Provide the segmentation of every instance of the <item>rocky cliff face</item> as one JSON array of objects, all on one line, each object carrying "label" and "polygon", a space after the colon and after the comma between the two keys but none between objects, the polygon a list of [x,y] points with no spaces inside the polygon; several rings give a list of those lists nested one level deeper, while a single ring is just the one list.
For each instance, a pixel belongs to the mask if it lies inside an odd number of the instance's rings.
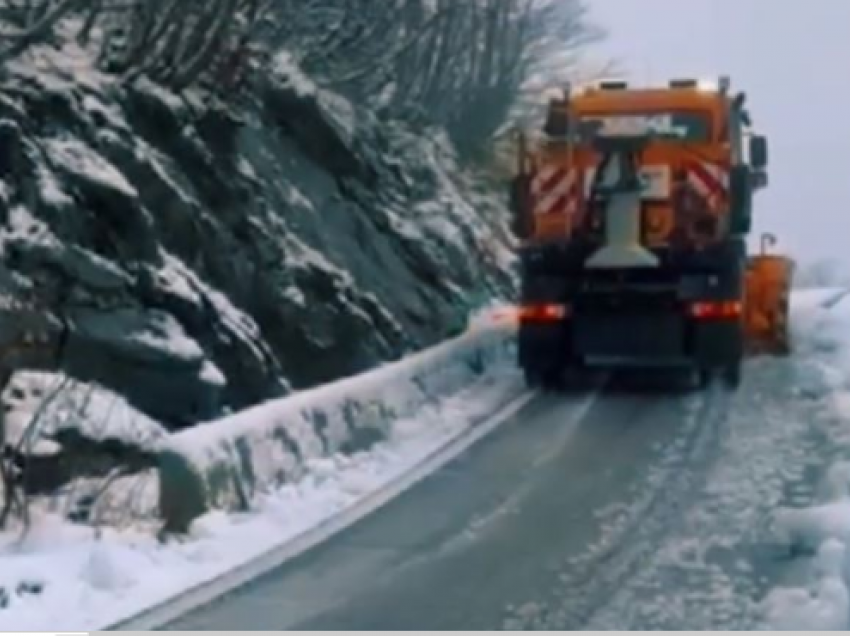
[{"label": "rocky cliff face", "polygon": [[499,230],[503,214],[496,199],[476,191],[475,181],[461,170],[440,132],[389,121],[316,88],[281,56],[275,71],[240,108],[213,106],[197,95],[179,99],[152,86],[120,87],[95,73],[59,65],[47,70],[19,69],[3,80],[0,96],[0,214],[6,285],[13,299],[3,311],[5,357],[14,367],[62,371],[80,380],[101,384],[123,395],[134,406],[174,429],[298,389],[352,374],[442,338],[465,318],[474,298],[507,293],[512,284],[510,260]]}]

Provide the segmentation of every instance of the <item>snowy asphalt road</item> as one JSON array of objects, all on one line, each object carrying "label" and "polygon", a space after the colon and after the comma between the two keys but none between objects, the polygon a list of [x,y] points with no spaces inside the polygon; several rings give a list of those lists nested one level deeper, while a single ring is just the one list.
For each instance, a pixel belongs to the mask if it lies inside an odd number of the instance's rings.
[{"label": "snowy asphalt road", "polygon": [[[664,396],[647,392],[608,390],[601,396],[540,396],[496,433],[391,504],[334,539],[238,591],[166,627],[173,630],[406,629],[592,628],[655,629],[741,628],[753,624],[755,604],[774,571],[777,558],[750,540],[769,510],[791,490],[805,498],[811,414],[795,414],[777,393],[800,405],[790,391],[797,373],[807,373],[796,363],[775,363],[766,371],[756,369],[751,375],[775,374],[767,380],[780,391],[743,387],[746,404],[716,388],[703,395]],[[765,462],[764,448],[796,448]],[[774,417],[792,425],[766,426]],[[741,422],[729,420],[733,410]]]}]

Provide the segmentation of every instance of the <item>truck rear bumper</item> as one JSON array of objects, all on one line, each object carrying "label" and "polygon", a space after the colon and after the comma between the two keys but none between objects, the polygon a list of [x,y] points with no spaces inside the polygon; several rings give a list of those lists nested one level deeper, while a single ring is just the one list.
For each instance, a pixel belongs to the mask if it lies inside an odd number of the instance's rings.
[{"label": "truck rear bumper", "polygon": [[558,323],[522,325],[519,335],[519,364],[525,368],[556,368],[572,362],[604,366],[688,366],[700,369],[722,368],[741,360],[744,350],[743,328],[737,320],[700,322],[680,314],[658,314],[648,313],[635,315],[601,314],[579,315]]},{"label": "truck rear bumper", "polygon": [[604,314],[577,315],[571,322],[570,329],[574,353],[584,358],[593,357],[654,358],[682,358],[686,352],[686,323],[680,316],[659,314],[638,314],[632,315]]}]

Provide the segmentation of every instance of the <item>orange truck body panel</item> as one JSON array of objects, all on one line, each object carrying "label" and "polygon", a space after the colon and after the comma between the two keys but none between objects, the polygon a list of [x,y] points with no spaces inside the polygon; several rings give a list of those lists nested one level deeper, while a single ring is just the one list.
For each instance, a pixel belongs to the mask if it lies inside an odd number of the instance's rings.
[{"label": "orange truck body panel", "polygon": [[[643,163],[648,167],[661,167],[667,170],[671,184],[671,196],[646,202],[645,217],[647,232],[644,238],[646,245],[652,246],[665,244],[676,227],[673,199],[681,183],[676,177],[694,166],[701,166],[702,174],[716,186],[708,202],[709,211],[722,220],[729,208],[728,184],[723,183],[723,175],[728,174],[732,160],[732,151],[729,141],[726,96],[683,89],[631,89],[627,91],[590,91],[572,98],[568,113],[576,120],[638,116],[661,116],[672,113],[693,115],[705,123],[704,138],[668,143],[656,139],[643,153]],[[572,173],[578,188],[587,188],[590,172],[597,167],[598,155],[585,144],[560,144],[542,146],[529,156],[530,164],[540,169],[544,167]],[[572,224],[581,221],[586,203],[578,196],[577,209],[568,213],[561,211],[536,216],[532,241],[550,241],[570,233]],[[705,169],[721,175],[716,181]],[[723,225],[721,221],[716,227],[722,232]],[[696,242],[703,239],[699,237],[691,238]]]}]

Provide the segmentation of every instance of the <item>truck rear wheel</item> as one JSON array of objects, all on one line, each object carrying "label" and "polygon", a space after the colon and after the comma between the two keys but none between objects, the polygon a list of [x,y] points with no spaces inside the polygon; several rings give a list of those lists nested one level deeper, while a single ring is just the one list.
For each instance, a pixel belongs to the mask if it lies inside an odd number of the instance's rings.
[{"label": "truck rear wheel", "polygon": [[696,372],[696,383],[698,390],[704,390],[710,387],[715,377],[718,377],[726,388],[730,390],[736,390],[740,387],[742,380],[742,363],[739,361],[730,363],[726,366],[719,369],[704,368],[700,369]]},{"label": "truck rear wheel", "polygon": [[525,383],[527,388],[532,389],[536,389],[540,388],[541,384],[541,380],[540,375],[538,371],[526,368],[524,371],[524,377]]},{"label": "truck rear wheel", "polygon": [[742,365],[741,361],[736,361],[728,365],[722,370],[721,375],[722,380],[725,387],[731,390],[736,390],[740,387],[742,379]]},{"label": "truck rear wheel", "polygon": [[526,386],[530,389],[539,389],[549,392],[559,391],[564,385],[562,372],[555,370],[525,369],[524,372]]}]

